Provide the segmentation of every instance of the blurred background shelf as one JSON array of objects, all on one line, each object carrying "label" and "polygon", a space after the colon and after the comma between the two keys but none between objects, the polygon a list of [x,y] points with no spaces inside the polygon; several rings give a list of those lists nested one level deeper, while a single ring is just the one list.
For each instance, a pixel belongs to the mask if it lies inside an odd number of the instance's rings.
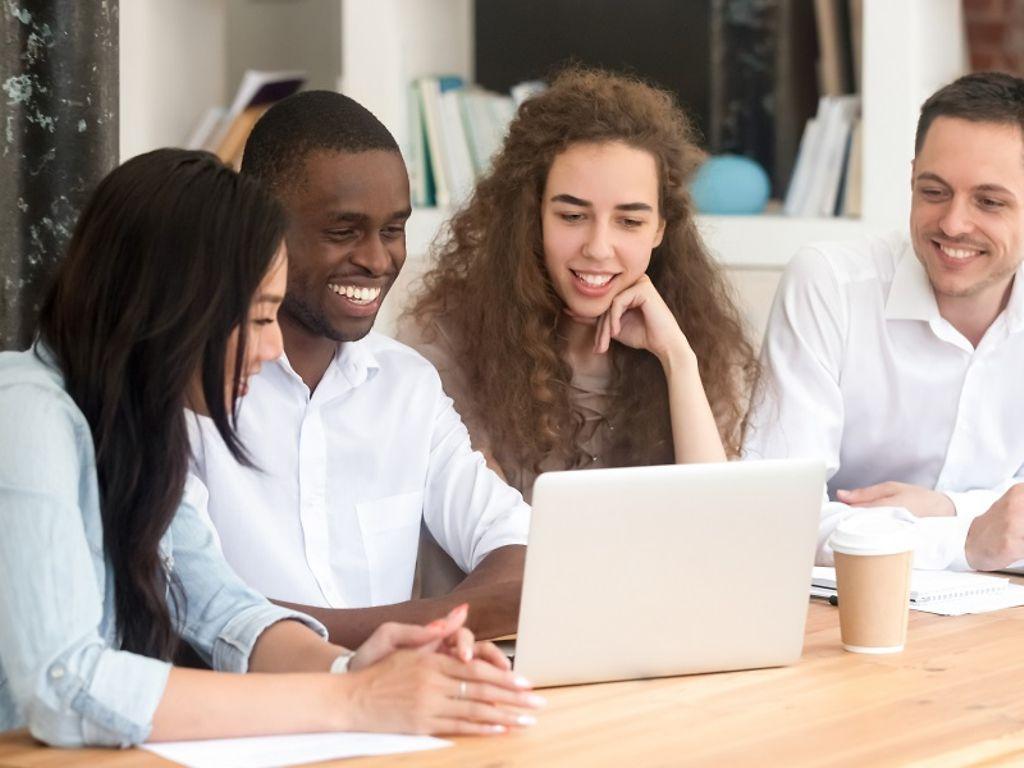
[{"label": "blurred background shelf", "polygon": [[[182,144],[205,109],[228,102],[243,69],[306,70],[311,87],[333,87],[351,95],[372,110],[407,148],[409,136],[408,88],[418,78],[448,73],[475,82],[475,4],[502,0],[134,0],[121,4],[121,146],[123,159],[158,146]],[[914,130],[920,104],[933,90],[967,70],[963,0],[863,0],[861,85],[863,110],[862,218],[805,219],[772,214],[738,217],[701,216],[698,224],[710,248],[728,269],[756,333],[761,329],[781,269],[801,244],[814,240],[851,238],[865,232],[905,228],[909,210],[909,192]],[[402,283],[412,280],[449,211],[418,208],[408,224],[409,270]],[[783,6],[810,4],[815,0],[769,0]],[[733,0],[685,0],[718,7]],[[547,44],[558,45],[556,35]]]}]

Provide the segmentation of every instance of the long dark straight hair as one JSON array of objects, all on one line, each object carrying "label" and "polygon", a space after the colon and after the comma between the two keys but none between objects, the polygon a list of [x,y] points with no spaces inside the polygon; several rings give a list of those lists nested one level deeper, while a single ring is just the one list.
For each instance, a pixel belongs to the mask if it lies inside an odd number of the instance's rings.
[{"label": "long dark straight hair", "polygon": [[184,596],[161,562],[158,547],[181,501],[190,458],[185,409],[187,394],[198,373],[208,413],[231,452],[242,462],[248,462],[235,430],[235,409],[226,402],[226,358],[229,336],[238,329],[238,349],[233,372],[232,403],[236,402],[245,353],[247,317],[254,293],[273,262],[284,235],[284,216],[278,204],[251,179],[241,177],[208,153],[163,148],[137,157],[114,170],[100,183],[82,213],[55,282],[40,312],[40,341],[53,354],[65,378],[66,389],[88,420],[94,442],[106,555],[113,568],[117,620],[123,649],[159,658],[171,659],[178,642],[174,616],[182,613]]}]

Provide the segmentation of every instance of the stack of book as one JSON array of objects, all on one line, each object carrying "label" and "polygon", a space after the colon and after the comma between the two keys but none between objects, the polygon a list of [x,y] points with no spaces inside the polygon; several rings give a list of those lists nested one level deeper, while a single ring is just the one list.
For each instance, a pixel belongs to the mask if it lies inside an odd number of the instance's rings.
[{"label": "stack of book", "polygon": [[272,72],[268,71],[246,70],[230,108],[214,107],[207,110],[195,127],[185,146],[190,149],[205,149],[215,153],[225,162],[236,168],[240,166],[242,151],[251,130],[261,115],[273,104],[299,90],[305,82],[305,73],[294,71]]},{"label": "stack of book", "polygon": [[863,0],[814,0],[814,12],[818,46],[817,74],[820,97],[816,114],[806,121],[785,198],[784,209],[787,214],[797,216],[859,216],[861,212],[861,181],[862,149],[859,87],[862,51]]},{"label": "stack of book", "polygon": [[518,103],[537,90],[536,84],[524,84],[514,89],[513,95],[503,95],[465,84],[461,78],[454,76],[420,78],[411,84],[409,92],[410,139],[407,155],[414,206],[447,208],[460,206],[471,194],[476,179],[488,170],[492,157],[501,145]]},{"label": "stack of book", "polygon": [[808,120],[801,140],[793,173],[785,198],[784,208],[786,215],[811,217],[828,216],[859,216],[861,211],[861,196],[862,136],[860,114],[860,97],[853,95],[821,97],[816,116]]}]

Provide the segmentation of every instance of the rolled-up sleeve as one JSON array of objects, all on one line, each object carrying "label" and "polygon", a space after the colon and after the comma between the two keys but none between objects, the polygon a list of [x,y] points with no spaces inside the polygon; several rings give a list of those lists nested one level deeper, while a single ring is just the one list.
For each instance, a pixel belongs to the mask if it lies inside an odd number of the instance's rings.
[{"label": "rolled-up sleeve", "polygon": [[34,737],[52,745],[77,746],[86,744],[127,746],[146,740],[154,712],[164,690],[170,666],[166,663],[110,648],[99,634],[104,603],[95,565],[102,562],[102,551],[92,553],[97,544],[88,540],[77,499],[84,472],[93,472],[90,452],[83,451],[82,423],[76,420],[67,405],[27,388],[25,392],[6,388],[0,394],[0,517],[0,672],[9,685],[0,690],[0,730],[27,724]]},{"label": "rolled-up sleeve", "polygon": [[214,670],[233,672],[247,672],[251,653],[261,633],[272,624],[284,620],[297,620],[327,639],[327,631],[319,622],[301,613],[278,607],[242,582],[224,559],[206,511],[208,492],[198,478],[190,476],[181,505],[171,527],[172,549],[170,565],[184,592],[184,613],[178,618],[181,634]]}]

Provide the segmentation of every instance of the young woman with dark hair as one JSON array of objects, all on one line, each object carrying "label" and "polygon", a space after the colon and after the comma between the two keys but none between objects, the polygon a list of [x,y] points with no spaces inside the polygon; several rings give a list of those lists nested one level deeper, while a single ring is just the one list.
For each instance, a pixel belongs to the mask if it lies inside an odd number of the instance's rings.
[{"label": "young woman with dark hair", "polygon": [[[59,745],[128,745],[144,741],[328,730],[494,733],[527,721],[514,708],[537,704],[492,644],[474,643],[461,608],[426,627],[384,625],[353,653],[325,641],[323,627],[302,614],[274,606],[244,585],[224,562],[204,515],[204,495],[189,483],[188,410],[209,416],[239,462],[247,458],[234,430],[234,419],[249,376],[282,352],[277,310],[287,286],[283,212],[255,181],[242,178],[206,153],[159,149],[130,160],[102,181],[81,216],[64,262],[41,312],[38,342],[28,352],[0,354],[0,658],[0,731],[27,725],[40,740]],[[186,640],[217,672],[171,667],[179,638]],[[224,671],[292,673],[273,675],[224,675]]]},{"label": "young woman with dark hair", "polygon": [[549,89],[522,104],[493,163],[464,208],[457,213],[413,307],[402,323],[400,337],[433,361],[474,440],[510,483],[529,495],[535,475],[542,470],[722,460],[739,453],[748,393],[758,366],[723,275],[701,242],[687,185],[703,157],[690,123],[669,94],[634,79],[596,70],[570,69],[556,78]]}]

